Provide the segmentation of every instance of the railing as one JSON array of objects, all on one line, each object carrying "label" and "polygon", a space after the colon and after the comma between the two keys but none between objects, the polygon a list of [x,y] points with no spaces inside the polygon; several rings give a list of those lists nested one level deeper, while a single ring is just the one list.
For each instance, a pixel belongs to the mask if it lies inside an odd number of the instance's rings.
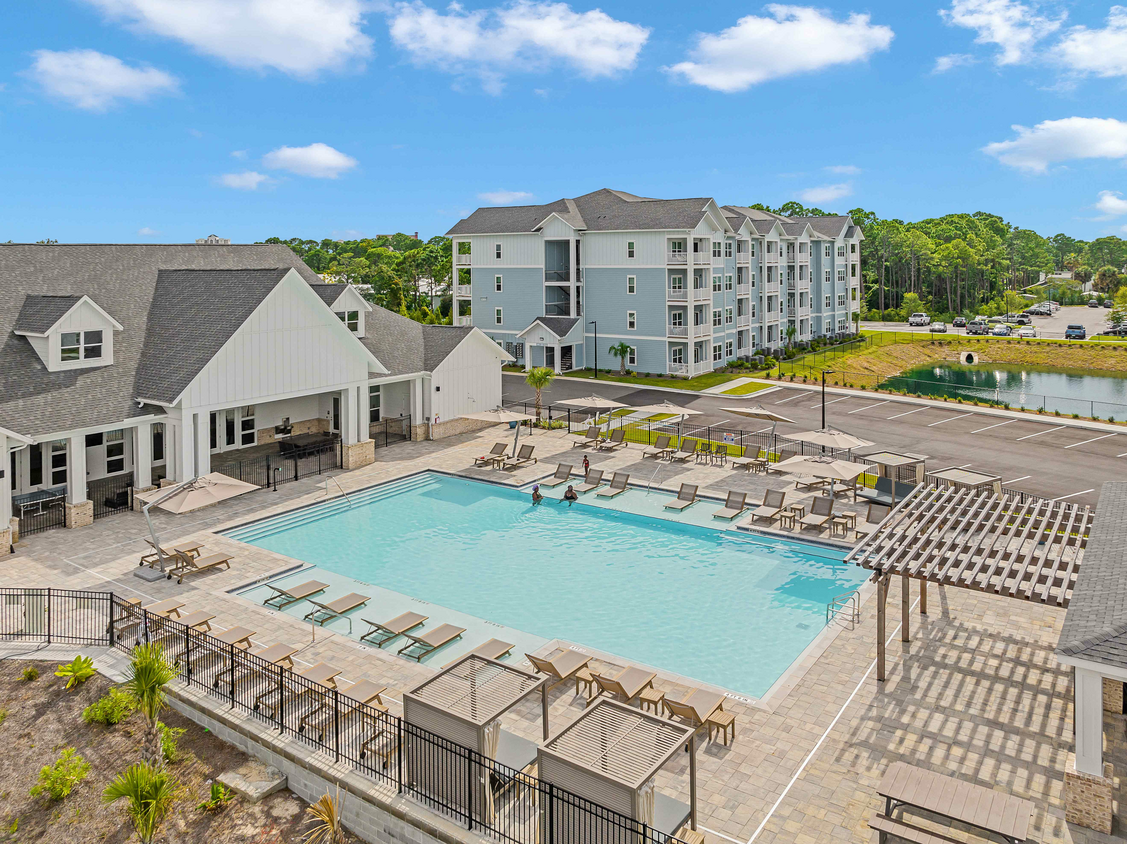
[{"label": "railing", "polygon": [[750,327],[751,321],[750,315],[737,315],[737,328],[745,328]]},{"label": "railing", "polygon": [[237,479],[263,488],[294,481],[307,477],[340,468],[342,464],[342,444],[339,438],[326,438],[324,442],[310,445],[284,453],[278,452],[245,459],[225,462],[213,461],[212,469]]},{"label": "railing", "polygon": [[463,297],[467,297],[472,295],[472,287],[471,283],[465,282],[459,282],[456,286],[456,295]]},{"label": "railing", "polygon": [[569,283],[571,279],[570,269],[564,269],[562,270],[545,270],[544,275],[546,283]]},{"label": "railing", "polygon": [[841,615],[845,615],[852,631],[860,621],[860,599],[858,590],[837,596],[828,603],[826,614],[826,626]]},{"label": "railing", "polygon": [[698,324],[693,326],[692,331],[693,338],[701,338],[711,336],[713,327],[708,324]]},{"label": "railing", "polygon": [[677,252],[671,251],[667,253],[667,264],[687,264],[687,252]]},{"label": "railing", "polygon": [[694,287],[693,292],[693,297],[694,301],[711,301],[712,295],[711,287],[706,286],[702,286],[700,287]]},{"label": "railing", "polygon": [[679,376],[694,376],[702,374],[711,370],[711,366],[706,362],[689,364],[683,363],[670,363],[669,367],[671,374]]},{"label": "railing", "polygon": [[120,512],[131,510],[133,503],[134,476],[131,472],[122,475],[90,481],[87,485],[87,497],[93,502],[93,518],[97,519]]},{"label": "railing", "polygon": [[745,283],[741,284],[736,284],[736,290],[737,296],[743,296],[750,295],[751,287],[749,283]]},{"label": "railing", "polygon": [[376,422],[369,423],[369,436],[374,442],[376,447],[386,447],[391,443],[411,440],[411,414],[384,418]]},{"label": "railing", "polygon": [[423,806],[498,841],[523,844],[684,844],[644,824],[545,781],[527,771],[518,771],[376,707],[342,698],[337,689],[312,681],[169,617],[152,614],[112,593],[62,590],[0,588],[0,635],[5,640],[111,647],[128,654],[140,642],[158,642],[176,667],[178,681],[255,720],[286,738],[306,745],[310,754],[316,753],[413,798]]},{"label": "railing", "polygon": [[667,288],[667,299],[671,301],[688,301],[688,290],[685,288],[673,289],[675,288]]},{"label": "railing", "polygon": [[455,257],[455,261],[456,265],[461,266],[467,266],[471,264],[471,254],[457,254]]},{"label": "railing", "polygon": [[736,261],[737,265],[749,265],[751,261],[749,253],[737,253],[736,257]]},{"label": "railing", "polygon": [[693,263],[696,265],[710,265],[712,261],[712,255],[708,252],[702,252],[698,251],[693,253]]},{"label": "railing", "polygon": [[66,494],[64,490],[48,498],[41,498],[37,500],[27,500],[27,496],[14,496],[12,500],[12,515],[18,519],[18,533],[21,538],[43,532],[48,530],[65,526],[65,506]]},{"label": "railing", "polygon": [[458,326],[472,326],[472,315],[456,315],[454,318],[454,324]]},{"label": "railing", "polygon": [[688,334],[688,328],[684,325],[669,325],[667,328],[667,333],[669,337],[687,338]]}]

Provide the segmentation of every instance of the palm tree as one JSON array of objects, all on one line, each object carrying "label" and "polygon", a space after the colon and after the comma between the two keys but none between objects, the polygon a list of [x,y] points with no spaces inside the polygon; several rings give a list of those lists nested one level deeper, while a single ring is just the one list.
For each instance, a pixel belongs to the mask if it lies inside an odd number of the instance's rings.
[{"label": "palm tree", "polygon": [[628,357],[632,351],[632,347],[623,341],[609,348],[610,353],[620,359],[620,375],[626,375],[626,362]]},{"label": "palm tree", "polygon": [[539,423],[541,417],[542,395],[542,390],[549,385],[555,376],[554,370],[549,367],[533,367],[526,375],[526,383],[535,390],[535,408],[536,418]]},{"label": "palm tree", "polygon": [[793,346],[794,338],[796,334],[796,329],[794,325],[788,325],[785,331],[787,342],[788,347]]},{"label": "palm tree", "polygon": [[126,809],[142,844],[151,844],[161,823],[169,811],[175,797],[176,785],[174,778],[167,772],[143,762],[133,764],[113,780],[103,792],[103,801],[108,804],[123,799],[128,801]]},{"label": "palm tree", "polygon": [[177,675],[176,670],[166,659],[159,643],[146,643],[137,646],[134,650],[124,687],[135,699],[147,722],[142,748],[142,760],[155,769],[163,769],[164,763],[159,716],[165,704],[165,685]]}]

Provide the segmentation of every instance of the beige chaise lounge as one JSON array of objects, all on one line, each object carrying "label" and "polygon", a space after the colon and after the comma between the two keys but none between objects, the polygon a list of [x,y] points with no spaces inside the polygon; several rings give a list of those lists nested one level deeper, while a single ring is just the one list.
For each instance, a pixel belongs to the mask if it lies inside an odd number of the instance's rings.
[{"label": "beige chaise lounge", "polygon": [[[731,464],[733,468],[742,468],[748,470],[762,466],[766,462],[765,458],[759,456],[760,448],[753,446],[744,447],[742,454],[731,458]],[[749,456],[749,451],[752,452],[753,456]]]},{"label": "beige chaise lounge", "polygon": [[297,585],[284,587],[267,584],[267,586],[274,594],[263,601],[264,605],[279,609],[318,594],[328,588],[329,584],[315,580],[311,580]]},{"label": "beige chaise lounge", "polygon": [[576,487],[576,492],[582,494],[596,489],[602,485],[603,470],[589,470],[584,479],[583,483]]},{"label": "beige chaise lounge", "polygon": [[431,630],[419,634],[403,633],[405,637],[411,641],[397,652],[398,654],[418,661],[454,640],[460,638],[466,629],[449,624],[443,624]]},{"label": "beige chaise lounge", "polygon": [[698,447],[698,441],[682,439],[680,446],[677,450],[669,455],[670,460],[686,461],[695,455]]},{"label": "beige chaise lounge", "polygon": [[656,459],[665,457],[673,450],[670,446],[671,438],[669,435],[659,435],[656,440],[653,446],[645,449],[642,456],[644,458],[648,456]]},{"label": "beige chaise lounge", "polygon": [[823,528],[835,515],[833,511],[834,499],[830,497],[819,495],[813,499],[810,512],[798,521],[802,529],[809,528]]},{"label": "beige chaise lounge", "polygon": [[610,435],[608,439],[604,440],[596,445],[596,450],[603,450],[612,451],[619,447],[624,447],[628,444],[625,440],[625,429],[621,428],[616,428]]},{"label": "beige chaise lounge", "polygon": [[505,460],[501,468],[506,469],[512,469],[528,463],[537,463],[538,459],[533,456],[535,445],[526,444],[521,446],[516,457]]},{"label": "beige chaise lounge", "polygon": [[[367,679],[362,679],[338,690],[339,708],[338,718],[342,722],[363,706],[371,707],[383,713],[388,711],[381,697],[387,686],[381,686]],[[333,701],[329,696],[321,704],[301,718],[297,731],[302,734],[307,726],[319,731],[318,740],[323,741],[325,730],[333,724]]]},{"label": "beige chaise lounge", "polygon": [[474,465],[479,466],[493,463],[504,458],[507,447],[507,443],[503,442],[498,442],[493,445],[489,453],[475,458]]},{"label": "beige chaise lounge", "polygon": [[765,491],[763,503],[752,512],[752,521],[760,518],[770,520],[775,518],[784,510],[786,496],[784,491],[774,489]]},{"label": "beige chaise lounge", "polygon": [[627,490],[630,473],[616,472],[612,478],[609,487],[596,493],[598,497],[612,498],[623,493]]},{"label": "beige chaise lounge", "polygon": [[526,653],[526,657],[533,666],[537,672],[544,674],[553,679],[558,683],[575,678],[578,673],[586,667],[593,657],[570,649],[559,649],[548,657],[539,657]]},{"label": "beige chaise lounge", "polygon": [[592,671],[592,676],[599,689],[599,693],[589,701],[588,705],[602,694],[610,694],[623,703],[629,703],[646,689],[651,688],[657,673],[629,665],[613,677]]},{"label": "beige chaise lounge", "polygon": [[588,427],[586,433],[582,435],[580,439],[572,444],[573,446],[584,447],[588,446],[592,444],[597,444],[600,438],[600,430],[598,426],[593,425]]},{"label": "beige chaise lounge", "polygon": [[686,721],[690,726],[699,727],[703,725],[714,712],[723,709],[724,696],[719,693],[706,691],[701,689],[695,689],[689,692],[681,701],[674,700],[667,697],[662,701],[669,715]]},{"label": "beige chaise lounge", "polygon": [[664,505],[665,509],[671,509],[679,511],[683,510],[692,504],[697,500],[697,485],[682,483],[676,499],[668,502]]},{"label": "beige chaise lounge", "polygon": [[360,637],[361,641],[369,642],[380,647],[385,643],[396,638],[426,622],[429,617],[413,612],[406,612],[386,622],[381,623],[362,618],[361,620],[371,628]]},{"label": "beige chaise lounge", "polygon": [[460,656],[443,666],[443,669],[448,668],[457,662],[469,656],[476,656],[494,660],[499,660],[510,653],[514,645],[495,638],[492,638],[466,653]]},{"label": "beige chaise lounge", "polygon": [[371,598],[354,592],[336,599],[328,603],[321,603],[310,599],[310,603],[314,605],[314,609],[307,613],[304,618],[322,626],[329,621],[340,618],[348,621],[350,633],[352,629],[352,620],[346,616],[347,613],[365,605]]},{"label": "beige chaise lounge", "polygon": [[549,479],[539,482],[541,486],[551,487],[555,487],[568,482],[570,479],[573,468],[573,465],[559,463],[555,472]]},{"label": "beige chaise lounge", "polygon": [[730,490],[727,495],[727,499],[723,508],[717,510],[713,513],[713,517],[731,520],[742,514],[746,509],[747,492],[738,492]]},{"label": "beige chaise lounge", "polygon": [[177,582],[182,584],[185,576],[192,574],[198,574],[220,566],[229,569],[232,558],[230,555],[219,553],[209,555],[205,557],[194,558],[184,553],[178,553],[176,558],[178,562],[168,573],[167,578],[171,580],[174,575],[178,578]]}]

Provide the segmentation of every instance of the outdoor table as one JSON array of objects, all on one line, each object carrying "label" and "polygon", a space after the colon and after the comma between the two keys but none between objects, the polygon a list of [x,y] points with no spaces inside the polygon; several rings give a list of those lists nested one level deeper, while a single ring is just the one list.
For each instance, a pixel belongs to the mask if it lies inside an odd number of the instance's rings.
[{"label": "outdoor table", "polygon": [[1006,793],[938,774],[897,761],[886,772],[877,790],[885,800],[885,815],[889,816],[897,806],[909,806],[970,825],[990,833],[999,835],[1016,844],[1026,839],[1029,821],[1034,807],[1032,802]]},{"label": "outdoor table", "polygon": [[[695,721],[702,727],[715,712],[722,711],[725,698],[723,694],[708,691],[701,689],[694,689],[679,704],[692,710]],[[668,702],[664,702],[667,713],[672,716],[674,713]]]},{"label": "outdoor table", "polygon": [[65,500],[66,494],[65,490],[55,489],[40,490],[13,496],[13,503],[20,508],[21,517],[29,513],[42,514],[44,507]]},{"label": "outdoor table", "polygon": [[786,527],[793,530],[795,526],[796,515],[794,511],[784,511],[779,513],[779,519],[780,527]]},{"label": "outdoor table", "polygon": [[796,518],[803,518],[806,514],[807,508],[805,503],[796,503],[789,505],[789,509]]},{"label": "outdoor table", "polygon": [[848,531],[850,527],[850,520],[844,515],[833,516],[831,523],[831,532],[833,536],[839,534],[845,539],[848,535]]}]

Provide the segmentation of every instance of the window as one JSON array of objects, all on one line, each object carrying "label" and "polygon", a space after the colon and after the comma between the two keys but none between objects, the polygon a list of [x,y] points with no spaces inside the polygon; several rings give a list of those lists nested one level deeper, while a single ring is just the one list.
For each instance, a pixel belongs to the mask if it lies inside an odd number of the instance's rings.
[{"label": "window", "polygon": [[776,246],[775,242],[768,241],[766,245],[766,250],[767,254],[773,254],[775,251],[775,246]]},{"label": "window", "polygon": [[636,311],[627,311],[627,330],[636,330]]},{"label": "window", "polygon": [[495,292],[499,293],[503,292],[503,275],[495,275]]},{"label": "window", "polygon": [[857,275],[857,264],[853,262],[850,266],[850,276],[855,279]]},{"label": "window", "polygon": [[255,406],[249,405],[243,407],[241,412],[240,431],[240,444],[243,446],[256,445],[257,435],[255,424]]},{"label": "window", "polygon": [[851,300],[856,302],[857,298],[858,291],[856,287],[852,288],[851,289]]},{"label": "window", "polygon": [[824,280],[826,284],[832,283],[832,272],[829,268],[824,271]]},{"label": "window", "polygon": [[734,346],[733,341],[728,340],[725,344],[725,359],[731,359],[734,355]]},{"label": "window", "polygon": [[722,313],[720,309],[716,309],[712,311],[712,324],[714,327],[718,327],[722,325]]},{"label": "window", "polygon": [[678,310],[673,310],[670,316],[670,325],[676,327],[682,327],[684,324],[684,311]]},{"label": "window", "polygon": [[804,242],[800,242],[798,245],[798,250],[799,254],[807,254],[807,248],[808,244]]},{"label": "window", "polygon": [[827,310],[832,308],[832,294],[826,294],[825,299],[825,307]]},{"label": "window", "polygon": [[838,324],[837,329],[840,334],[846,332],[847,320],[843,318],[838,320]]},{"label": "window", "polygon": [[720,241],[712,241],[712,256],[715,258],[720,258],[722,245]]},{"label": "window", "polygon": [[753,271],[750,274],[751,282],[751,286],[754,287],[756,286],[756,273],[757,272]]},{"label": "window", "polygon": [[839,293],[837,299],[837,307],[841,308],[845,307],[846,303],[846,297],[844,293]]},{"label": "window", "polygon": [[105,432],[106,456],[106,474],[116,474],[124,471],[125,465],[124,450],[125,446],[123,428]]},{"label": "window", "polygon": [[724,243],[724,253],[726,258],[730,258],[734,256],[733,255],[732,243],[730,241]]},{"label": "window", "polygon": [[755,257],[756,253],[756,245],[754,241],[750,243],[750,253],[751,257]]},{"label": "window", "polygon": [[627,258],[635,258],[635,242],[629,241],[627,244]]},{"label": "window", "polygon": [[845,249],[844,245],[837,245],[837,257],[845,257]]},{"label": "window", "polygon": [[49,443],[50,459],[50,482],[52,487],[67,484],[67,460],[68,456],[66,440],[56,440]]},{"label": "window", "polygon": [[341,320],[352,333],[357,333],[359,329],[359,311],[347,311],[345,312],[338,312],[338,316]]},{"label": "window", "polygon": [[855,243],[851,243],[850,246],[850,253],[852,254],[856,254],[857,250],[857,244]]},{"label": "window", "polygon": [[733,276],[729,274],[725,276],[725,284],[724,288],[727,292],[733,290]]},{"label": "window", "polygon": [[684,348],[680,346],[676,346],[671,349],[671,361],[675,364],[684,364]]},{"label": "window", "polygon": [[524,342],[517,342],[513,344],[513,356],[519,359],[524,359]]},{"label": "window", "polygon": [[669,245],[670,253],[677,255],[683,255],[685,251],[685,241],[681,240],[672,240]]},{"label": "window", "polygon": [[380,422],[381,398],[380,385],[369,385],[368,395],[369,413],[369,423]]},{"label": "window", "polygon": [[756,319],[756,304],[753,300],[751,307],[751,313],[750,315],[752,319]]},{"label": "window", "polygon": [[725,317],[724,321],[726,325],[731,325],[733,322],[733,308],[727,307],[725,310]]},{"label": "window", "polygon": [[499,260],[502,258],[502,243],[495,243],[495,258]]},{"label": "window", "polygon": [[636,277],[632,275],[627,276],[627,294],[636,294]]},{"label": "window", "polygon": [[61,361],[67,361],[97,359],[102,357],[102,330],[97,330],[78,332],[64,332],[61,336]]},{"label": "window", "polygon": [[713,362],[721,362],[723,359],[723,346],[720,344],[714,344],[713,349],[712,358]]},{"label": "window", "polygon": [[670,290],[679,291],[684,289],[684,280],[683,276],[677,275],[673,275],[670,279]]},{"label": "window", "polygon": [[637,350],[635,347],[631,347],[627,357],[627,366],[637,366]]},{"label": "window", "polygon": [[720,292],[722,289],[722,276],[718,275],[714,275],[712,278],[712,288],[714,292]]},{"label": "window", "polygon": [[827,243],[824,247],[824,257],[828,258],[832,258],[832,246]]},{"label": "window", "polygon": [[164,449],[164,440],[165,432],[164,423],[157,423],[152,424],[152,462],[162,462],[165,458]]},{"label": "window", "polygon": [[837,279],[839,283],[844,283],[846,280],[845,269],[841,267],[838,271]]},{"label": "window", "polygon": [[495,324],[499,326],[499,325],[503,325],[503,310],[500,306],[495,309]]}]

